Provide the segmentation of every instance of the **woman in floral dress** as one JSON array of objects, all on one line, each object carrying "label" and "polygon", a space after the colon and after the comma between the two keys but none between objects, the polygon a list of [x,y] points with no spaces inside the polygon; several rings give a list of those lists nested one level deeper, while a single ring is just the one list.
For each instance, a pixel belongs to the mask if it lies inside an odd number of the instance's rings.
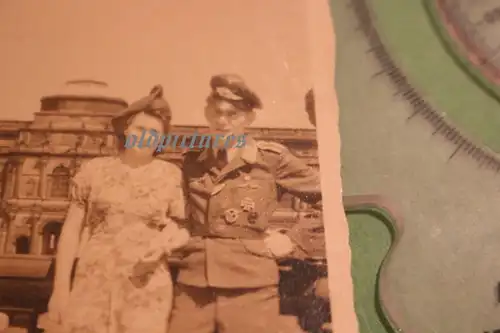
[{"label": "woman in floral dress", "polygon": [[[126,138],[140,137],[143,131],[153,130],[160,134],[168,131],[171,115],[167,102],[163,100],[161,87],[156,86],[150,95],[138,101],[114,118],[112,123],[121,148],[116,156],[94,158],[82,166],[73,179],[72,200],[62,232],[58,249],[54,289],[49,305],[49,319],[61,323],[66,333],[166,333],[172,298],[172,280],[163,254],[180,247],[187,242],[190,235],[176,223],[184,218],[184,203],[181,182],[181,170],[172,164],[155,158],[157,146],[125,147]],[[75,257],[79,258],[74,279],[71,284],[71,270]],[[146,272],[138,273],[141,267],[149,268]],[[153,260],[145,260],[148,254]]]}]

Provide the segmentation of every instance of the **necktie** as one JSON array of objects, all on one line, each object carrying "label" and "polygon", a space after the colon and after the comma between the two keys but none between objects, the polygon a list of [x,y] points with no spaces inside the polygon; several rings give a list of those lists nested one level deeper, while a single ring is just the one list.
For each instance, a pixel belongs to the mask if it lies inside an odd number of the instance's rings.
[{"label": "necktie", "polygon": [[222,149],[218,151],[216,155],[216,162],[217,166],[219,169],[223,169],[228,163],[227,156],[227,151],[224,149]]}]

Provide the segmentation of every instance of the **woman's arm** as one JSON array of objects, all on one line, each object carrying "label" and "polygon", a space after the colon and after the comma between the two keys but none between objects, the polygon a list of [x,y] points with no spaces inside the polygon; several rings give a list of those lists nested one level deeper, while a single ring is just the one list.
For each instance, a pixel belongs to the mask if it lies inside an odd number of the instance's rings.
[{"label": "woman's arm", "polygon": [[98,169],[98,165],[99,159],[93,159],[82,165],[71,181],[71,199],[69,209],[64,222],[59,240],[56,258],[54,285],[54,291],[61,291],[65,292],[70,290],[71,280],[71,275],[75,259],[77,256],[81,240],[81,231],[82,231],[88,204],[88,198],[91,191],[91,181],[92,173]]},{"label": "woman's arm", "polygon": [[70,289],[71,279],[71,274],[73,267],[74,261],[76,257],[80,242],[80,235],[82,228],[85,214],[85,210],[82,206],[72,203],[69,208],[67,216],[63,225],[58,247],[56,258],[55,276],[54,283],[54,290],[68,291]]},{"label": "woman's arm", "polygon": [[169,182],[174,185],[165,187],[168,192],[169,199],[164,210],[161,213],[161,223],[164,227],[160,234],[156,238],[151,241],[149,248],[141,258],[140,262],[154,262],[187,244],[189,240],[190,236],[186,219],[185,191],[182,173],[179,168],[170,166],[168,170]]}]

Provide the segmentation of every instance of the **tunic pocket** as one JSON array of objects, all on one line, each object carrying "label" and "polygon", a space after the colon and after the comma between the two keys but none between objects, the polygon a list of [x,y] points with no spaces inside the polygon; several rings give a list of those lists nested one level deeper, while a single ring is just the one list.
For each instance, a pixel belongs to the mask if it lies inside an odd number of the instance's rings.
[{"label": "tunic pocket", "polygon": [[271,252],[266,245],[264,241],[260,239],[256,240],[250,239],[240,239],[240,241],[246,251],[247,252],[256,256],[272,259],[275,259],[274,255]]}]

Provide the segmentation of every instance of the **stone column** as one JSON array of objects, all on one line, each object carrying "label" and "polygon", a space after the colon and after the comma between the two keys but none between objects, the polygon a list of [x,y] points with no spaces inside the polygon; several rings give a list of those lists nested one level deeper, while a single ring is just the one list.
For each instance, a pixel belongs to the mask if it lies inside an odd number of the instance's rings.
[{"label": "stone column", "polygon": [[38,194],[41,199],[45,199],[46,198],[47,190],[46,192],[47,184],[47,179],[46,168],[48,161],[47,157],[42,157],[39,162],[40,168],[39,181],[39,185],[38,189],[39,193]]},{"label": "stone column", "polygon": [[77,158],[79,157],[75,158],[73,166],[73,170],[71,172],[71,177],[73,177],[80,169],[82,162],[81,158]]},{"label": "stone column", "polygon": [[6,239],[7,234],[8,220],[5,218],[1,218],[0,221],[0,255],[4,253],[5,249],[5,246],[7,238]]},{"label": "stone column", "polygon": [[116,145],[117,145],[115,136],[111,134],[108,134],[106,137],[106,154],[111,154],[115,152],[117,148]]},{"label": "stone column", "polygon": [[16,179],[15,172],[15,167],[10,160],[7,163],[6,178],[4,179],[5,185],[5,190],[4,197],[1,199],[6,199],[10,198],[14,195],[14,191],[15,177]]},{"label": "stone column", "polygon": [[23,166],[24,158],[20,157],[21,158],[16,159],[15,168],[16,171],[15,174],[14,195],[15,199],[20,197],[21,186],[21,182],[23,171]]},{"label": "stone column", "polygon": [[31,226],[30,250],[30,254],[35,255],[40,255],[40,234],[39,230],[40,224],[40,219],[41,215],[40,213],[36,213],[36,214],[32,216],[30,220]]},{"label": "stone column", "polygon": [[73,177],[78,173],[82,164],[82,160],[80,157],[76,157],[73,162],[72,167],[70,171],[69,188],[69,190],[67,194],[67,199],[70,200],[71,200],[72,196],[72,192],[73,188],[72,181]]},{"label": "stone column", "polygon": [[14,225],[16,218],[17,214],[17,210],[16,210],[12,208],[7,211],[8,218],[7,227],[5,238],[5,242],[4,244],[3,251],[4,253],[9,254],[13,253],[12,248],[13,241],[12,237],[14,234]]}]

